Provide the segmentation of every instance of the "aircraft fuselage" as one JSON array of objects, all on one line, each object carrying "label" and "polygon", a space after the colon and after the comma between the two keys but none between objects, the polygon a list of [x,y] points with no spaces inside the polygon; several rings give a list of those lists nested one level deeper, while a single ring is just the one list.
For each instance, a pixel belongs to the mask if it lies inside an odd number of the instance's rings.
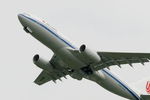
[{"label": "aircraft fuselage", "polygon": [[[50,49],[58,56],[60,57],[63,62],[68,66],[65,67],[69,67],[71,69],[75,70],[79,70],[83,67],[87,66],[86,63],[82,62],[79,58],[73,55],[69,50],[70,49],[74,50],[78,49],[71,44],[56,33],[56,31],[54,30],[42,20],[40,20],[33,16],[26,14],[19,14],[18,17],[25,30],[29,33],[35,38],[45,45]],[[113,75],[110,71],[106,69],[101,69],[103,70],[93,72],[92,74],[86,75],[83,77],[85,78],[93,81],[97,83],[103,87],[111,92],[123,97],[134,100],[140,100],[140,98],[138,94],[137,94],[126,85]]]}]

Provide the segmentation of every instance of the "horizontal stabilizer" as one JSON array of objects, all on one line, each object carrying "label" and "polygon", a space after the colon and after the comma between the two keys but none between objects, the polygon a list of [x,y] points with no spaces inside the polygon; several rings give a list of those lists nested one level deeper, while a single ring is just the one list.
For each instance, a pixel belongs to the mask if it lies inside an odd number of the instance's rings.
[{"label": "horizontal stabilizer", "polygon": [[141,95],[141,100],[150,100],[150,95]]}]

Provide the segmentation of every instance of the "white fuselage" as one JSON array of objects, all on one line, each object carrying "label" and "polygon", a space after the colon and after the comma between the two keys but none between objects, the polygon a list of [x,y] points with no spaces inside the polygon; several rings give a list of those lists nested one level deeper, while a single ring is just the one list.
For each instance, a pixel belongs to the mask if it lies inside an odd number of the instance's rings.
[{"label": "white fuselage", "polygon": [[[78,69],[79,69],[86,65],[85,63],[84,63],[79,59],[72,54],[68,49],[78,49],[72,45],[61,37],[48,25],[43,21],[33,16],[26,14],[19,14],[18,17],[20,21],[24,28],[25,27],[29,27],[27,28],[31,30],[30,34],[45,45],[52,50],[55,54],[61,58],[63,62],[68,66],[65,67],[69,67],[75,70]],[[139,95],[138,95],[126,85],[114,76],[110,71],[106,69],[102,69],[102,70],[95,72],[93,73],[95,74],[90,75],[87,77],[84,78],[94,81],[100,85],[104,88],[116,94],[129,99],[134,100],[140,100],[140,99]]]}]

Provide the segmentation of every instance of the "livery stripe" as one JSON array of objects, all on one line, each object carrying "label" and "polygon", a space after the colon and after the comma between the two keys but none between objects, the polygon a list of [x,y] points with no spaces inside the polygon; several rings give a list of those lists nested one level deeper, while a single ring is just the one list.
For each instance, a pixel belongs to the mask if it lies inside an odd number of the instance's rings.
[{"label": "livery stripe", "polygon": [[109,72],[104,69],[102,69],[102,71],[113,79],[118,83],[124,88],[131,94],[133,95],[131,96],[134,96],[136,100],[140,100],[140,97],[133,91],[124,84],[119,80],[116,78]]},{"label": "livery stripe", "polygon": [[58,35],[47,27],[39,22],[33,19],[22,14],[21,15],[30,20],[38,24],[45,29],[51,33],[56,37],[58,38],[70,47],[74,49],[76,48],[73,46],[65,40]]}]

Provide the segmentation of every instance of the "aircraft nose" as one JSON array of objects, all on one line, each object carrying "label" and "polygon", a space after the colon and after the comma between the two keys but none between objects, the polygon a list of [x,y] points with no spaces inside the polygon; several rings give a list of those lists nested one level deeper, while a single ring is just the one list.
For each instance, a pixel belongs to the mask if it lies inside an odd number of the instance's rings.
[{"label": "aircraft nose", "polygon": [[22,25],[23,26],[25,27],[28,26],[27,23],[28,22],[30,21],[26,18],[27,15],[23,13],[24,14],[18,14],[18,18],[20,22]]},{"label": "aircraft nose", "polygon": [[21,24],[23,25],[23,18],[22,14],[18,14],[18,18]]},{"label": "aircraft nose", "polygon": [[21,14],[18,14],[18,19],[22,18],[21,17]]},{"label": "aircraft nose", "polygon": [[32,30],[28,27],[29,25],[29,21],[24,14],[18,14],[18,18],[23,27],[24,30],[28,33],[32,33]]}]

